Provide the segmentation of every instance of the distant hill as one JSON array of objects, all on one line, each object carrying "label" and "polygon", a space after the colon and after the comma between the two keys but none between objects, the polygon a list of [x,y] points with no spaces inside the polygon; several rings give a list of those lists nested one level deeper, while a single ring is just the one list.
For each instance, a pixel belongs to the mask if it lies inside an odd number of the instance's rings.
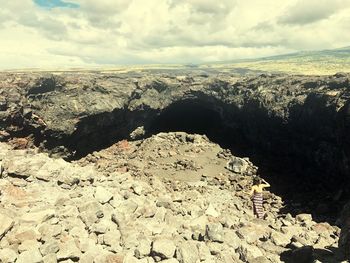
[{"label": "distant hill", "polygon": [[319,75],[334,74],[338,72],[350,72],[350,46],[341,48],[328,50],[314,51],[306,51],[261,58],[230,61],[207,64],[208,67],[221,68],[236,68],[262,71],[267,72],[279,72],[299,74],[304,74],[308,75],[313,74]]}]

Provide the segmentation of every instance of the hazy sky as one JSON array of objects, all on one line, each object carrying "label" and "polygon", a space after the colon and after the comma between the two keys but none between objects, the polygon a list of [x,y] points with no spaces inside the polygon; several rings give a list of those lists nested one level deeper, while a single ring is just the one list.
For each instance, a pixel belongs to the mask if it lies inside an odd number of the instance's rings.
[{"label": "hazy sky", "polygon": [[240,58],[258,57],[291,52],[299,50],[315,50],[350,46],[350,0],[205,0],[40,0],[0,0],[0,69],[36,67],[45,68],[70,67],[83,67],[128,64],[161,63],[192,63],[228,60]]}]

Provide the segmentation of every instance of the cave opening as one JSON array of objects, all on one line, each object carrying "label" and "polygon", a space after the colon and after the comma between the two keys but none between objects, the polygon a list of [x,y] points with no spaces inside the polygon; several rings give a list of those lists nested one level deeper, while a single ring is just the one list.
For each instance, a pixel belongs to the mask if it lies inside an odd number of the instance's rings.
[{"label": "cave opening", "polygon": [[[225,108],[217,105],[217,102],[193,99],[182,100],[169,106],[161,112],[151,122],[148,128],[149,134],[155,134],[161,132],[166,132],[183,131],[192,134],[200,134],[205,135],[213,142],[218,144],[225,149],[230,149],[233,155],[240,157],[249,157],[252,162],[259,167],[259,175],[271,183],[270,191],[282,197],[285,203],[285,207],[281,213],[290,213],[294,215],[301,213],[311,213],[315,221],[325,221],[334,224],[339,215],[340,210],[347,199],[347,195],[339,190],[335,185],[343,183],[341,178],[334,177],[330,178],[311,162],[307,160],[303,156],[279,149],[275,149],[276,145],[268,149],[260,146],[253,142],[242,127],[245,118],[241,116],[237,116],[236,122],[231,120],[236,118],[231,113],[225,112]],[[231,118],[230,124],[226,123],[227,118]],[[225,116],[225,114],[231,114],[231,116]],[[262,116],[254,116],[259,119]],[[260,120],[263,124],[265,120]],[[284,133],[283,129],[279,132]],[[272,123],[276,120],[270,120]]]}]

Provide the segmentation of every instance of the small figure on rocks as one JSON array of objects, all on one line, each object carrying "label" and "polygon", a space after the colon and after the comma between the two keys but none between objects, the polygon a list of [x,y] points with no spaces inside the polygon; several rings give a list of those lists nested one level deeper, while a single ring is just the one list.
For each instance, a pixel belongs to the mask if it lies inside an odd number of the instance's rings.
[{"label": "small figure on rocks", "polygon": [[268,183],[263,179],[260,179],[262,178],[256,176],[256,177],[253,178],[253,185],[249,193],[251,196],[252,194],[254,216],[255,214],[259,219],[263,219],[263,193],[264,188],[269,187],[270,187],[270,184]]}]

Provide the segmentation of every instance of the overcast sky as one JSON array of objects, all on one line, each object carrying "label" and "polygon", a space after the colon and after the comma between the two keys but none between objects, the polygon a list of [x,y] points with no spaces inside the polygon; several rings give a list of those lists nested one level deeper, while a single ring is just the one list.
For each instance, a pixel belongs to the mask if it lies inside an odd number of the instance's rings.
[{"label": "overcast sky", "polygon": [[27,68],[46,68],[110,66],[128,64],[181,63],[195,63],[267,56],[292,52],[300,50],[315,50],[336,48],[350,45],[350,0],[188,0],[30,0],[0,0],[0,69]]}]

